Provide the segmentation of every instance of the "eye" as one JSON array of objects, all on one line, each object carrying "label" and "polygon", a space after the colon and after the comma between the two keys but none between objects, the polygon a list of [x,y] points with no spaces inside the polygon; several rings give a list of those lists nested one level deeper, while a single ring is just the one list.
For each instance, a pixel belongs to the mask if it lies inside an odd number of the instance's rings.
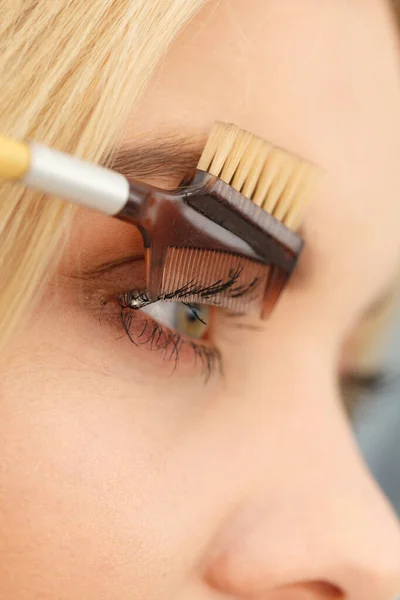
[{"label": "eye", "polygon": [[169,300],[150,303],[145,293],[132,290],[118,296],[119,314],[125,332],[132,343],[138,347],[146,347],[162,357],[162,365],[172,361],[173,372],[177,371],[178,364],[186,368],[190,367],[200,372],[207,382],[214,373],[222,376],[222,359],[221,354],[213,339],[213,329],[215,308],[202,304],[192,304]]},{"label": "eye", "polygon": [[185,337],[195,340],[206,339],[209,327],[210,313],[210,309],[207,305],[193,304],[188,304],[180,302],[171,302],[159,301],[142,308],[141,311],[148,315],[160,324]]}]

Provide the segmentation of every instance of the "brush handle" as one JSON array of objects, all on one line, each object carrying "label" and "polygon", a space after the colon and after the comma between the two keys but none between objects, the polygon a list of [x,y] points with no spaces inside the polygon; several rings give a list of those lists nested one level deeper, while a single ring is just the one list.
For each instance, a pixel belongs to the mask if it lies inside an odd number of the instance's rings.
[{"label": "brush handle", "polygon": [[25,185],[45,193],[54,195],[79,205],[110,215],[115,215],[121,211],[129,197],[129,184],[127,179],[121,174],[106,168],[86,162],[70,155],[47,147],[37,143],[25,144],[12,139],[0,136],[0,178],[18,180]]},{"label": "brush handle", "polygon": [[24,176],[29,169],[30,161],[30,152],[29,147],[25,144],[16,140],[4,136],[0,136],[0,178],[6,179],[17,180]]}]

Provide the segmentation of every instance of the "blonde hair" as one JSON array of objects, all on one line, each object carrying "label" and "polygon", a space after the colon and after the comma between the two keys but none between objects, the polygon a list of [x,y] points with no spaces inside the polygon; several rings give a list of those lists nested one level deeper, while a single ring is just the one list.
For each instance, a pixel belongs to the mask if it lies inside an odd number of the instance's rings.
[{"label": "blonde hair", "polygon": [[[154,68],[174,38],[205,0],[20,0],[0,0],[0,72],[2,78],[0,92],[0,132],[22,139],[34,139],[95,162],[104,157],[111,157],[123,124],[133,104],[139,97],[150,77]],[[0,189],[0,349],[2,348],[59,258],[63,238],[74,212],[72,207],[60,201],[50,203],[40,194],[27,191],[8,184],[1,184]]]}]

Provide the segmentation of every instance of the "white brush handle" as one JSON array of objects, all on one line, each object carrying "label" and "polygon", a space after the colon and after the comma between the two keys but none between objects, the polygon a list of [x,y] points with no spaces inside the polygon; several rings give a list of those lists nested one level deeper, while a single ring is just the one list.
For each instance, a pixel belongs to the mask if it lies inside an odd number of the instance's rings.
[{"label": "white brush handle", "polygon": [[129,198],[129,184],[127,179],[122,175],[116,172],[81,160],[72,156],[36,143],[30,143],[30,162],[29,171],[20,179],[26,185],[46,193],[52,194],[79,205],[102,212],[109,215],[114,215],[121,211]]}]

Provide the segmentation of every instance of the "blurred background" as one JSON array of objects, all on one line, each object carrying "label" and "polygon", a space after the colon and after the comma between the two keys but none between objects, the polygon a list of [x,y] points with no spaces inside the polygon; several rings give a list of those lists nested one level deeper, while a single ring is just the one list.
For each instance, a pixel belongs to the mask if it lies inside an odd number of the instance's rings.
[{"label": "blurred background", "polygon": [[355,430],[359,443],[370,468],[373,474],[394,506],[400,519],[400,310],[398,310],[398,317],[385,336],[383,353],[384,357],[384,367],[388,374],[388,383],[383,385],[380,390],[363,398],[358,405],[355,415]]}]

